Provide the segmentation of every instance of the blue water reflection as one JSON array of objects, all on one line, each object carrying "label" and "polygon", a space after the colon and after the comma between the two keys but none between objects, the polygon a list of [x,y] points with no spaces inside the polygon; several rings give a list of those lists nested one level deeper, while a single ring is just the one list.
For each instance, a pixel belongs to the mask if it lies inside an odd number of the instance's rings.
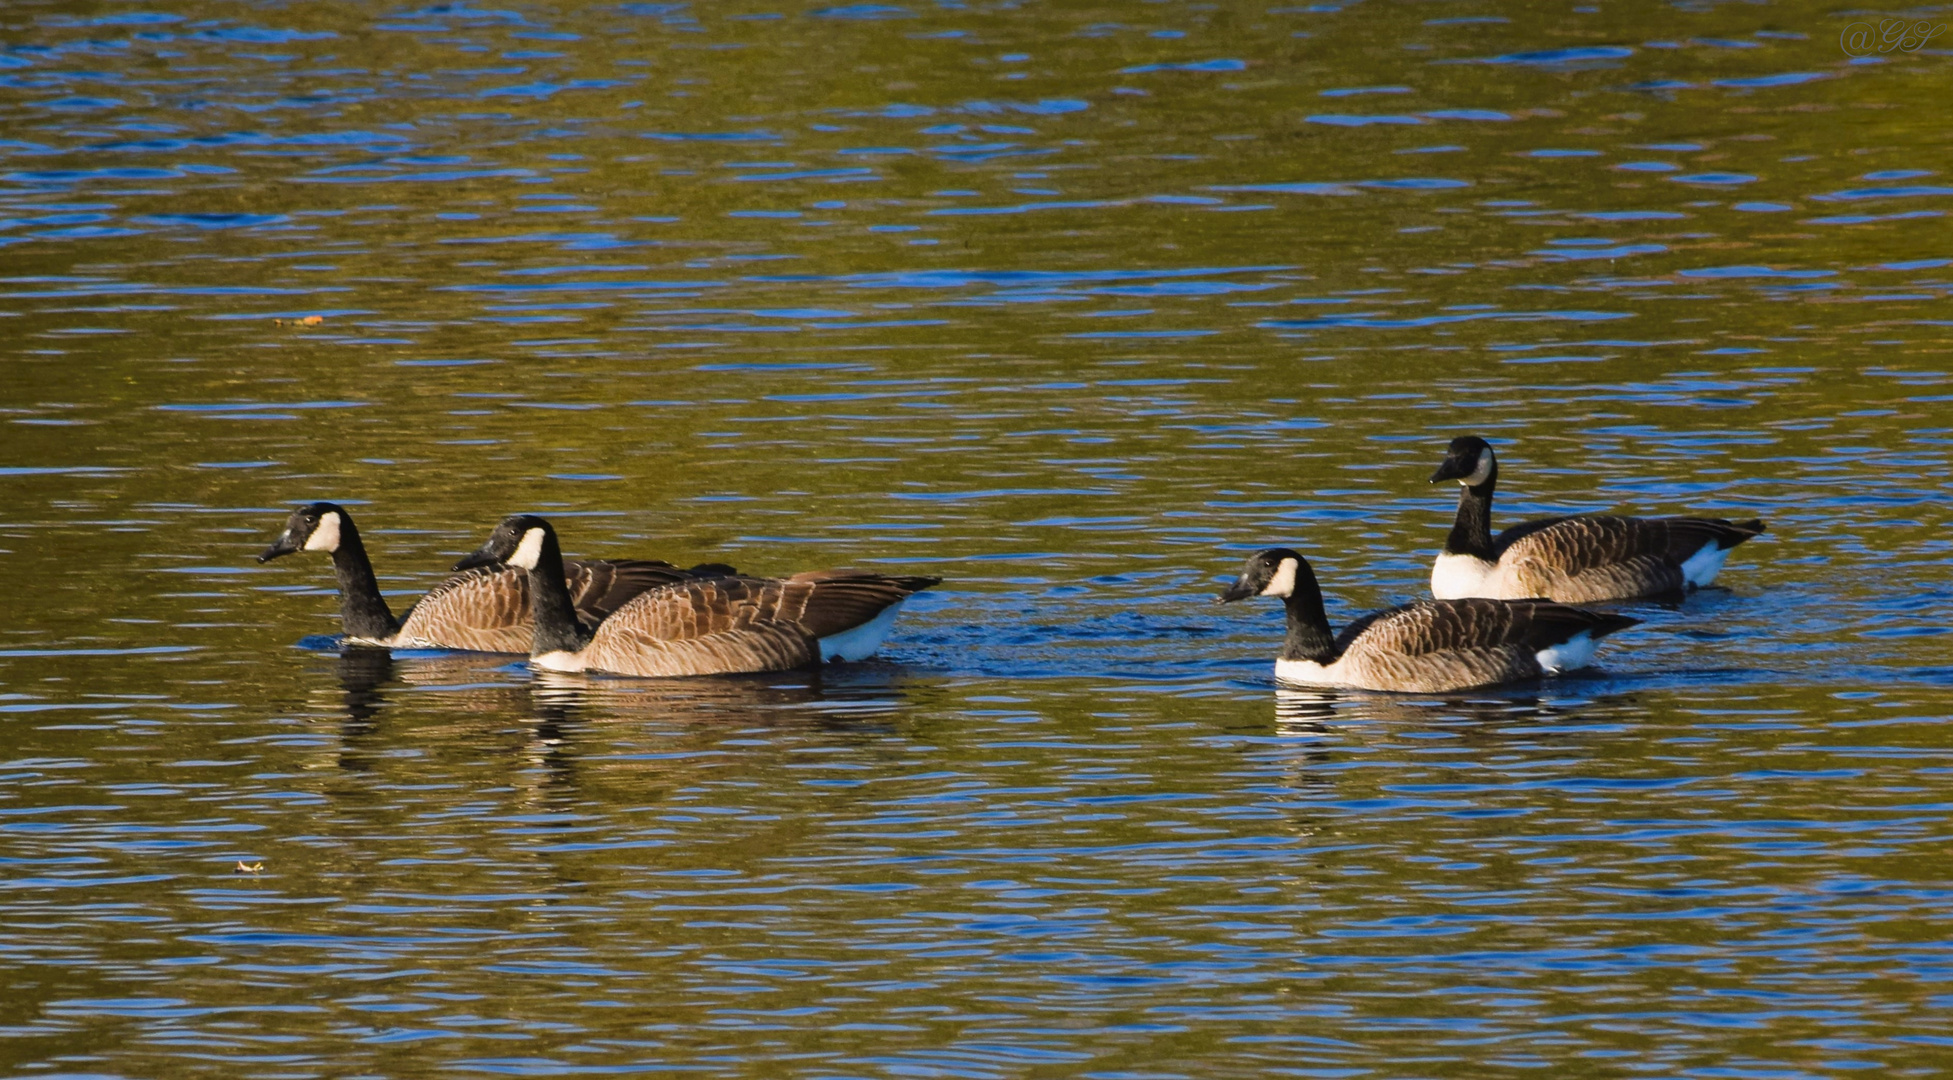
[{"label": "blue water reflection", "polygon": [[[1845,15],[1803,4],[1428,11],[1337,3],[980,9],[962,5],[210,6],[153,10],[0,8],[0,416],[11,617],[0,631],[0,852],[10,985],[0,1031],[19,1075],[1480,1076],[1515,1071],[1769,1078],[1939,1071],[1946,887],[1935,869],[1947,795],[1949,386],[1938,51],[1845,56]],[[767,574],[841,564],[937,573],[876,662],[811,674],[663,682],[536,676],[518,658],[342,650],[324,561],[251,561],[295,501],[356,506],[390,603],[419,596],[505,512],[547,511],[575,554],[729,561]],[[1276,613],[1221,613],[1208,601],[1245,552],[1284,542],[1316,562],[1334,621],[1422,595],[1455,498],[1425,482],[1447,439],[1474,431],[1500,444],[1500,519],[1597,510],[1767,518],[1711,591],[1639,604],[1597,669],[1537,686],[1429,698],[1275,690]]]}]

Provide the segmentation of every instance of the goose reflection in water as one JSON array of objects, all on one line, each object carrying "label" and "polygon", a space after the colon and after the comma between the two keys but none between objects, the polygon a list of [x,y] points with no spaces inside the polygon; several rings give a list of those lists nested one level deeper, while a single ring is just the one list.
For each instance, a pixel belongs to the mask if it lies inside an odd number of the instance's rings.
[{"label": "goose reflection in water", "polygon": [[822,669],[769,674],[642,680],[534,670],[530,693],[536,703],[583,710],[590,718],[611,721],[655,720],[669,723],[766,728],[799,725],[837,731],[857,732],[868,722],[885,721],[910,703],[906,681],[896,669],[876,670],[876,664],[860,664],[839,675]]},{"label": "goose reflection in water", "polygon": [[[314,694],[319,712],[338,718],[339,735],[335,766],[348,771],[371,772],[380,758],[397,750],[401,740],[381,723],[384,714],[399,714],[410,697],[419,705],[437,701],[442,711],[474,718],[506,716],[524,709],[528,690],[523,684],[507,681],[507,658],[474,653],[395,650],[365,646],[343,646],[333,657],[333,674],[340,690],[336,701],[325,694]],[[408,707],[406,713],[418,727],[424,711]]]},{"label": "goose reflection in water", "polygon": [[376,717],[389,706],[389,695],[382,689],[396,679],[396,662],[388,649],[367,647],[347,647],[336,656],[334,672],[341,691],[339,710],[344,713],[339,725],[339,750],[333,761],[339,769],[358,772],[371,772],[378,751],[371,744],[379,728]]},{"label": "goose reflection in water", "polygon": [[[820,735],[824,741],[883,738],[892,728],[892,718],[909,704],[895,669],[878,672],[874,665],[856,665],[838,680],[820,669],[783,674],[638,680],[535,670],[528,685],[531,737],[521,754],[529,779],[516,781],[546,811],[564,811],[577,794],[580,774],[594,764],[612,778],[637,784],[667,776],[682,786],[698,767],[688,754],[617,752],[620,744],[636,740],[630,729],[689,736],[798,729]],[[604,750],[593,755],[587,747],[601,740]]]},{"label": "goose reflection in water", "polygon": [[1477,738],[1569,734],[1600,725],[1614,725],[1635,698],[1630,692],[1581,697],[1546,697],[1536,693],[1486,693],[1426,697],[1347,690],[1277,687],[1275,701],[1276,729],[1285,737],[1359,738],[1366,727],[1394,731],[1439,729],[1451,734]]},{"label": "goose reflection in water", "polygon": [[[900,668],[868,662],[838,672],[824,669],[757,675],[641,680],[535,670],[527,681],[511,681],[515,672],[504,658],[453,652],[398,652],[381,648],[347,647],[332,657],[339,693],[329,698],[314,697],[316,712],[339,718],[337,768],[370,772],[379,758],[400,748],[381,723],[383,714],[398,713],[424,737],[434,733],[500,741],[514,730],[525,731],[516,754],[561,774],[576,754],[577,731],[594,724],[645,723],[730,730],[802,727],[851,737],[886,734],[895,715],[913,705],[918,685]],[[448,720],[435,729],[425,727],[430,714]]]},{"label": "goose reflection in water", "polygon": [[342,731],[348,737],[370,734],[374,729],[373,718],[386,705],[386,698],[379,689],[394,678],[395,663],[390,652],[382,648],[362,648],[354,647],[340,653],[335,664],[335,673],[343,693],[343,706],[346,716]]},{"label": "goose reflection in water", "polygon": [[1379,768],[1397,768],[1415,761],[1441,770],[1449,758],[1426,756],[1445,747],[1466,750],[1465,760],[1478,760],[1486,750],[1543,750],[1551,754],[1602,731],[1614,731],[1641,714],[1634,694],[1623,693],[1584,698],[1565,696],[1550,698],[1534,693],[1482,693],[1424,697],[1332,689],[1282,688],[1275,691],[1274,736],[1258,754],[1279,777],[1284,792],[1270,804],[1283,811],[1290,831],[1299,836],[1335,835],[1350,807],[1384,795],[1367,780]]}]

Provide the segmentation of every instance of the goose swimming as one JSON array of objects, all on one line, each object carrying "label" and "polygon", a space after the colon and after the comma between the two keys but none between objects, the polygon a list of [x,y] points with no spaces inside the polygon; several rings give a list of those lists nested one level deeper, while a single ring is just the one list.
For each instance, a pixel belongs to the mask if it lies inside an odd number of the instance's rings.
[{"label": "goose swimming", "polygon": [[[526,654],[532,638],[529,573],[486,563],[440,582],[396,620],[382,595],[356,525],[342,505],[316,501],[292,512],[281,535],[257,557],[259,564],[303,550],[329,553],[338,581],[343,632],[347,644],[386,647],[440,649]],[[626,601],[646,589],[705,574],[732,573],[731,567],[714,564],[687,571],[657,560],[571,560],[563,566],[574,619],[593,627]]]},{"label": "goose swimming", "polygon": [[1454,439],[1430,482],[1455,480],[1462,486],[1456,520],[1432,571],[1431,586],[1434,597],[1548,598],[1569,604],[1672,594],[1708,585],[1715,579],[1731,549],[1766,530],[1763,522],[1690,517],[1641,518],[1605,515],[1580,515],[1539,519],[1516,525],[1493,537],[1489,529],[1491,504],[1498,473],[1496,455],[1483,438],[1467,436]]},{"label": "goose swimming", "polygon": [[1589,665],[1600,638],[1639,623],[1637,619],[1540,600],[1465,599],[1424,601],[1364,615],[1332,635],[1317,580],[1306,560],[1292,549],[1271,547],[1250,557],[1238,579],[1216,598],[1222,604],[1262,595],[1283,600],[1288,634],[1274,669],[1278,682],[1298,685],[1428,693],[1459,690],[1533,679]]},{"label": "goose swimming", "polygon": [[845,570],[813,571],[778,580],[731,574],[685,580],[637,594],[592,628],[574,618],[558,537],[549,522],[534,515],[514,515],[501,522],[481,548],[455,565],[457,570],[502,563],[529,572],[536,611],[530,663],[554,671],[600,671],[618,675],[660,677],[781,671],[834,660],[861,660],[874,653],[888,633],[902,604],[913,594],[941,582],[937,577],[883,575]]}]

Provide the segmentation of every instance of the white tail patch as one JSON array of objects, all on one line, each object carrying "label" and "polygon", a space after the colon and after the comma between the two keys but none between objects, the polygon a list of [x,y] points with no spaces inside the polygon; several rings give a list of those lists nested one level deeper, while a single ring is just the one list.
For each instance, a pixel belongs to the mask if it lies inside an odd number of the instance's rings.
[{"label": "white tail patch", "polygon": [[532,528],[526,531],[516,549],[506,561],[511,566],[527,570],[536,569],[540,556],[544,534],[541,528]]},{"label": "white tail patch", "polygon": [[1548,674],[1556,674],[1585,667],[1591,663],[1597,644],[1589,631],[1583,630],[1564,642],[1539,651],[1534,655],[1542,670]]},{"label": "white tail patch", "polygon": [[905,599],[892,604],[867,622],[847,630],[821,638],[817,642],[820,660],[824,662],[837,660],[860,661],[874,654],[889,634]]},{"label": "white tail patch", "polygon": [[1295,558],[1284,558],[1279,565],[1278,569],[1259,595],[1266,597],[1286,598],[1292,595],[1295,588],[1298,563]]},{"label": "white tail patch", "polygon": [[1497,597],[1497,593],[1490,588],[1490,580],[1497,570],[1497,564],[1473,555],[1446,553],[1439,553],[1430,578],[1433,598],[1445,600],[1478,597]]},{"label": "white tail patch", "polygon": [[319,522],[305,541],[303,549],[309,551],[337,552],[341,539],[341,515],[336,512],[327,512],[321,516]]},{"label": "white tail patch", "polygon": [[1699,587],[1711,584],[1718,574],[1731,549],[1719,547],[1712,539],[1682,563],[1681,568],[1685,583],[1691,586]]}]

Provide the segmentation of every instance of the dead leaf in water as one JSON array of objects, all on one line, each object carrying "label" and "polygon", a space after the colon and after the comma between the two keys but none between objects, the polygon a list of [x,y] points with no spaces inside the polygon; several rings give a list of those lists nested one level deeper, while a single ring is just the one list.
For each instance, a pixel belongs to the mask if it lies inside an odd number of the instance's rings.
[{"label": "dead leaf in water", "polygon": [[249,864],[239,861],[236,865],[233,872],[235,874],[257,874],[263,872],[264,866],[262,861]]}]

